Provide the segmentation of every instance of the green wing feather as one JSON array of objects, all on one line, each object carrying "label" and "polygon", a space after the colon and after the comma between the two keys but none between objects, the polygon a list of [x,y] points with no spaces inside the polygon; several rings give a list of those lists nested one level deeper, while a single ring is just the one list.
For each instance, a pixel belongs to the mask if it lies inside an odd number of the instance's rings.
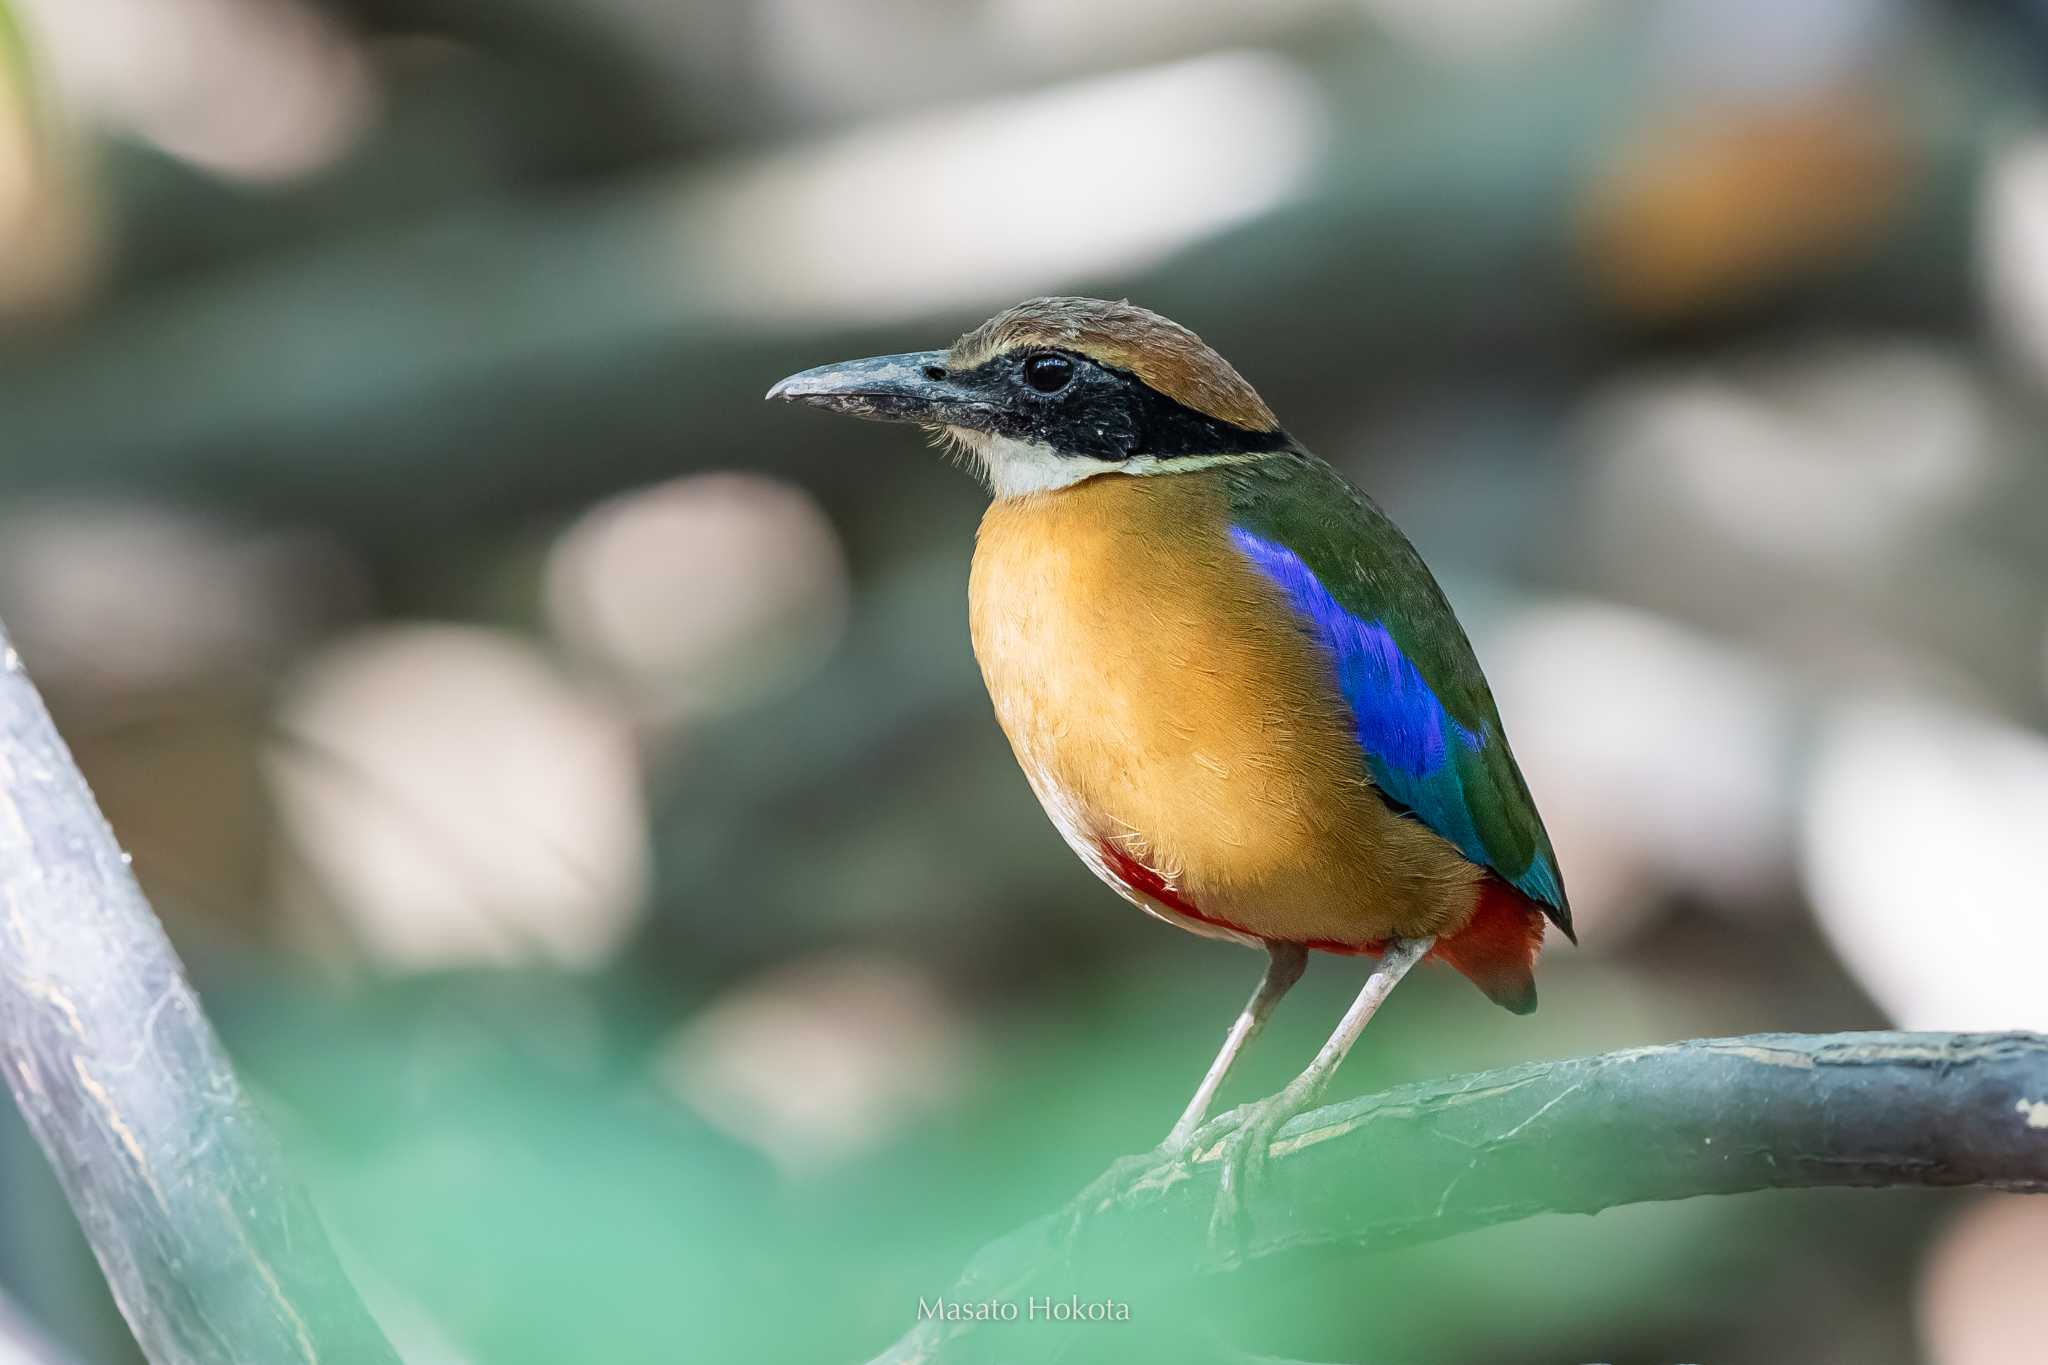
[{"label": "green wing feather", "polygon": [[1364,762],[1383,795],[1539,904],[1569,936],[1570,912],[1549,839],[1508,744],[1491,691],[1456,616],[1418,552],[1378,507],[1326,463],[1303,451],[1290,451],[1227,471],[1233,538],[1248,557],[1280,587],[1306,628],[1332,658],[1333,678],[1351,711]]}]

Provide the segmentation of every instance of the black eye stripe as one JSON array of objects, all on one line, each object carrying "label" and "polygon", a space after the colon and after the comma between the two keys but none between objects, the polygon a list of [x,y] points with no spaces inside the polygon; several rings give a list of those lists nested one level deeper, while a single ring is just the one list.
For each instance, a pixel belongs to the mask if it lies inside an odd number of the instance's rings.
[{"label": "black eye stripe", "polygon": [[[975,425],[998,434],[1045,444],[1067,455],[1117,461],[1144,455],[1164,460],[1217,454],[1264,453],[1289,448],[1293,440],[1282,430],[1256,432],[1188,407],[1146,384],[1132,372],[1110,367],[1076,353],[1047,348],[1002,354],[970,370],[955,370],[952,379],[990,399],[990,412]],[[1050,360],[1064,364],[1063,380],[1048,392],[1031,381],[1032,366]]]}]

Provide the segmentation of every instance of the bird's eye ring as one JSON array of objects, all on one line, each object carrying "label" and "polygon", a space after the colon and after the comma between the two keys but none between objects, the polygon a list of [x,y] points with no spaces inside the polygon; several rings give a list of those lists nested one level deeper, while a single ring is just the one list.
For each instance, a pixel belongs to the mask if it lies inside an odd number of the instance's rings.
[{"label": "bird's eye ring", "polygon": [[1042,394],[1054,394],[1065,388],[1073,379],[1075,366],[1071,358],[1057,353],[1038,353],[1026,358],[1023,368],[1023,378],[1030,387]]}]

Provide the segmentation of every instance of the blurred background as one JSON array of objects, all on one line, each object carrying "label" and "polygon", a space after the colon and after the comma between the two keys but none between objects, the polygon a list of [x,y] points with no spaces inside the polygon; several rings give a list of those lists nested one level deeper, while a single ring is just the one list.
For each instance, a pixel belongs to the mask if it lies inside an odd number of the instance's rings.
[{"label": "blurred background", "polygon": [[[1255,382],[1294,432],[1380,498],[1436,567],[1469,627],[1563,861],[1585,947],[1552,944],[1537,1016],[1513,1020],[1445,972],[1404,987],[1339,1081],[1347,1091],[1528,1059],[1756,1029],[2048,1028],[2048,439],[2048,3],[1773,0],[1123,0],[0,0],[0,611],[363,1288],[413,1362],[856,1360],[884,1347],[982,1244],[1164,1132],[1259,970],[1253,955],[1170,932],[1095,885],[1040,814],[990,716],[965,636],[964,580],[982,492],[908,433],[761,405],[774,378],[843,356],[934,346],[1026,294],[1124,294],[1195,326]],[[1288,1278],[1234,1279],[1177,1308],[1217,1340],[1311,1360],[2023,1362],[2048,1338],[2048,1205],[1956,1193],[1761,1195],[1539,1220]],[[11,1110],[0,1116],[0,1292],[82,1362],[135,1358],[67,1209]],[[1230,1094],[1270,1090],[1310,1055],[1358,984],[1357,964],[1319,959]]]}]

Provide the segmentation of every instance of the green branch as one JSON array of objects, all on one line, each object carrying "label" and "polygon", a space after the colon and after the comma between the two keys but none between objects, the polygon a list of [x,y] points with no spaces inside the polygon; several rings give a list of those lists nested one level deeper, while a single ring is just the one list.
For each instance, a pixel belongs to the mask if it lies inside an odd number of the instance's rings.
[{"label": "green branch", "polygon": [[[1982,1186],[2048,1193],[2048,1038],[2030,1034],[1770,1034],[1676,1043],[1414,1084],[1313,1111],[1288,1123],[1274,1143],[1268,1181],[1254,1196],[1256,1224],[1242,1245],[1214,1248],[1205,1234],[1216,1178],[1217,1140],[1236,1120],[1227,1114],[1197,1134],[1192,1160],[1139,1170],[1082,1215],[1076,1236],[1062,1236],[1075,1209],[1035,1221],[984,1247],[945,1297],[957,1302],[1007,1301],[1115,1286],[1120,1294],[1216,1274],[1272,1258],[1413,1244],[1547,1213],[1591,1213],[1625,1204],[1762,1190],[1830,1186]],[[981,1357],[1001,1323],[922,1321],[877,1360],[895,1365]],[[1005,1338],[1006,1359],[1024,1360],[1053,1336]]]}]

